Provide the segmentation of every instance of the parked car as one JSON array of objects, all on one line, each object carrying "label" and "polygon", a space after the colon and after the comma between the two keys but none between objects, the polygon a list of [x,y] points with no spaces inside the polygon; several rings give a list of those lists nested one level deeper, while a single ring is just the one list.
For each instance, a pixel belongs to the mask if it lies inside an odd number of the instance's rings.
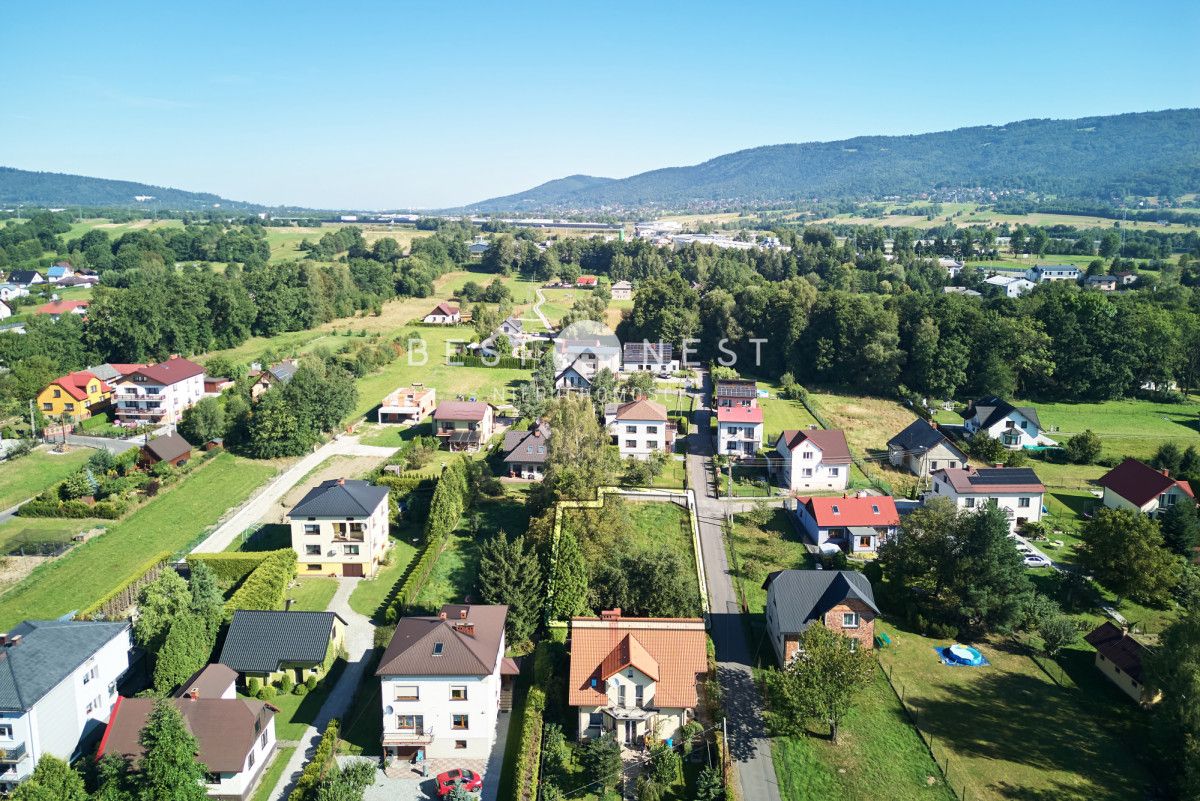
[{"label": "parked car", "polygon": [[1019,543],[1016,546],[1016,550],[1023,555],[1033,555],[1034,553],[1033,549],[1026,545]]},{"label": "parked car", "polygon": [[438,797],[448,797],[453,791],[455,787],[460,785],[469,792],[478,793],[482,787],[482,775],[467,769],[453,769],[437,775],[436,779]]},{"label": "parked car", "polygon": [[1026,567],[1034,568],[1049,567],[1051,566],[1050,561],[1044,557],[1036,554],[1029,554],[1024,557],[1024,563]]}]

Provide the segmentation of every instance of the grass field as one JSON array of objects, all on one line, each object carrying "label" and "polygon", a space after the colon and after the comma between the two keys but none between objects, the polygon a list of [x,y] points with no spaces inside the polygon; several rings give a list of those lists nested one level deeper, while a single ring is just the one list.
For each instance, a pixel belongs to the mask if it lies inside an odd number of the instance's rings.
[{"label": "grass field", "polygon": [[809,562],[802,535],[789,518],[791,513],[781,508],[775,508],[767,525],[761,527],[752,522],[745,513],[736,515],[729,545],[733,549],[737,564],[730,569],[738,588],[744,596],[748,610],[753,615],[761,615],[765,609],[766,591],[761,587],[770,572],[778,570],[806,568]]},{"label": "grass field", "polygon": [[296,585],[287,591],[286,597],[294,603],[288,608],[293,611],[326,611],[339,585],[338,579],[330,577],[302,577],[296,580]]},{"label": "grass field", "polygon": [[0,510],[6,509],[36,495],[75,472],[84,465],[93,451],[87,448],[75,448],[66,454],[54,454],[43,447],[24,457],[0,463]]},{"label": "grass field", "polygon": [[60,543],[68,541],[81,532],[85,532],[95,527],[109,527],[115,524],[113,520],[15,517],[0,525],[0,554],[7,554],[15,551],[22,545],[41,543]]},{"label": "grass field", "polygon": [[819,425],[816,420],[799,401],[781,399],[778,394],[779,386],[769,382],[759,381],[759,386],[769,391],[769,397],[759,399],[759,406],[763,408],[764,424],[764,446],[769,447],[776,441],[783,430],[794,430],[805,429],[812,425]]},{"label": "grass field", "polygon": [[329,692],[336,683],[346,665],[345,659],[337,659],[328,673],[319,683],[316,689],[302,696],[291,693],[284,694],[280,693],[270,699],[270,703],[279,710],[275,716],[276,738],[282,741],[295,741],[300,739],[308,727],[315,719]]},{"label": "grass field", "polygon": [[277,748],[270,764],[263,773],[259,785],[250,801],[270,801],[274,789],[296,749],[296,746],[283,746]]},{"label": "grass field", "polygon": [[358,613],[373,619],[377,624],[382,623],[382,608],[403,576],[417,552],[417,547],[405,539],[393,538],[393,546],[390,551],[390,564],[382,568],[374,578],[361,581],[350,596],[349,602],[352,609]]},{"label": "grass field", "polygon": [[70,550],[62,557],[42,566],[0,598],[0,628],[7,628],[22,620],[52,618],[86,607],[125,580],[147,560],[160,551],[178,549],[187,545],[274,474],[273,466],[221,453],[124,519],[111,525],[106,533]]},{"label": "grass field", "polygon": [[1036,408],[1040,421],[1050,437],[1063,443],[1073,434],[1090,428],[1101,437],[1104,456],[1128,456],[1145,459],[1151,456],[1159,445],[1167,441],[1175,442],[1182,448],[1192,445],[1200,446],[1200,401],[1177,404],[1135,399],[1084,404],[1023,402]]},{"label": "grass field", "polygon": [[[328,223],[317,227],[269,227],[265,229],[267,240],[271,248],[271,261],[275,262],[304,258],[307,254],[299,248],[300,243],[306,239],[315,244],[323,235],[356,224],[350,223]],[[364,239],[369,245],[382,238],[394,238],[406,252],[414,239],[432,235],[433,231],[419,231],[413,226],[360,225]]]},{"label": "grass field", "polygon": [[[950,222],[958,226],[984,225],[994,227],[1004,223],[1046,226],[1063,225],[1078,228],[1104,228],[1117,226],[1122,221],[1106,218],[1048,213],[1006,214],[980,210],[977,203],[941,203],[942,211],[931,220],[924,215],[892,214],[888,212],[901,207],[889,203],[885,208],[885,215],[880,217],[848,213],[813,221],[809,223],[832,222],[857,225],[924,228],[932,228]],[[1156,222],[1140,222],[1130,221],[1124,224],[1133,228],[1160,230],[1180,230],[1185,227],[1180,224],[1160,224]],[[883,204],[869,204],[876,207]]]}]

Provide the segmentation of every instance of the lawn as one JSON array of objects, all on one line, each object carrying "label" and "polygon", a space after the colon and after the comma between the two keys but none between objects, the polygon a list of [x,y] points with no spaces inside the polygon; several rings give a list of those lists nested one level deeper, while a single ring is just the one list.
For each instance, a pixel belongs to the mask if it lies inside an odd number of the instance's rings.
[{"label": "lawn", "polygon": [[778,386],[760,380],[759,387],[769,389],[769,397],[759,399],[759,406],[763,409],[764,421],[764,446],[769,447],[776,441],[783,430],[800,430],[819,425],[817,421],[799,401],[782,399],[778,395]]},{"label": "lawn", "polygon": [[389,600],[396,585],[404,576],[409,565],[417,552],[417,548],[406,539],[393,538],[392,547],[389,553],[390,564],[381,568],[374,578],[361,580],[351,595],[349,601],[351,608],[358,613],[371,618],[378,624],[382,622],[382,610],[385,603]]},{"label": "lawn", "polygon": [[63,454],[55,454],[42,447],[24,457],[0,462],[0,510],[6,509],[36,495],[75,472],[84,465],[94,450],[80,447]]},{"label": "lawn", "polygon": [[1047,435],[1063,443],[1073,434],[1089,428],[1101,437],[1104,456],[1149,458],[1162,442],[1173,441],[1182,448],[1192,445],[1200,446],[1200,403],[1194,401],[1178,404],[1136,399],[1128,399],[1086,404],[1021,402],[1035,407]]},{"label": "lawn", "polygon": [[316,689],[302,696],[294,693],[278,693],[268,701],[279,710],[275,716],[276,738],[282,741],[299,741],[315,719],[329,692],[336,684],[346,665],[345,659],[337,659],[331,669],[318,684]]},{"label": "lawn", "polygon": [[933,740],[935,755],[943,765],[948,759],[950,783],[973,801],[1012,799],[1061,799],[1065,801],[1104,801],[1145,797],[1152,780],[1132,752],[1139,748],[1134,708],[1114,696],[1058,686],[1021,648],[1007,641],[979,644],[992,666],[983,668],[953,668],[940,665],[932,648],[946,644],[884,625],[894,643],[878,655],[917,717],[920,729]]},{"label": "lawn", "polygon": [[76,535],[96,527],[109,527],[114,525],[114,521],[97,519],[31,518],[17,516],[0,525],[0,554],[14,553],[20,548],[44,543],[49,544],[58,544],[69,541]]},{"label": "lawn", "polygon": [[790,513],[782,508],[774,508],[767,524],[761,527],[755,524],[746,513],[735,515],[731,543],[736,560],[736,566],[731,566],[731,572],[746,601],[749,613],[756,616],[761,615],[765,609],[766,593],[761,587],[770,572],[786,569],[802,569],[810,566],[802,535],[790,519]]},{"label": "lawn", "polygon": [[124,519],[111,525],[106,533],[70,550],[62,557],[41,566],[0,599],[0,628],[7,628],[22,620],[52,618],[86,607],[130,577],[145,561],[161,551],[173,551],[186,547],[233,507],[241,503],[276,472],[274,466],[220,453]]},{"label": "lawn", "polygon": [[293,602],[289,609],[293,611],[326,611],[339,585],[338,579],[330,577],[302,577],[295,580],[295,585],[287,590],[286,597]]},{"label": "lawn", "polygon": [[686,462],[673,454],[669,456],[662,472],[652,480],[651,486],[660,488],[681,489],[685,486]]},{"label": "lawn", "polygon": [[[381,687],[380,681],[368,680],[361,683],[357,689],[350,707],[344,715],[339,733],[341,742],[340,753],[361,756],[379,756],[381,752],[382,718]],[[378,660],[382,654],[381,648],[369,654],[365,675],[373,676]]]},{"label": "lawn", "polygon": [[262,774],[259,785],[250,801],[271,801],[271,795],[276,785],[282,776],[297,746],[282,746],[277,748],[271,763]]}]

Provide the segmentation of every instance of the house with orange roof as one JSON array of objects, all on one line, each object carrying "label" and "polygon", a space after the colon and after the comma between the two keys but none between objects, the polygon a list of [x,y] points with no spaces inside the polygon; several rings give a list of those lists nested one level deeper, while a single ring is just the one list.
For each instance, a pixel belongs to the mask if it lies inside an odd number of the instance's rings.
[{"label": "house with orange roof", "polygon": [[55,300],[37,307],[34,311],[37,314],[47,314],[55,321],[67,314],[74,314],[82,317],[86,315],[89,303],[85,300]]},{"label": "house with orange roof", "polygon": [[610,731],[625,746],[639,745],[648,739],[663,740],[677,737],[681,728],[696,717],[700,685],[709,677],[704,620],[698,618],[624,618],[619,608],[603,611],[599,617],[574,617],[571,622],[568,704],[577,709],[579,739],[593,738]]},{"label": "house with orange roof", "polygon": [[895,538],[899,524],[899,514],[893,497],[858,493],[853,496],[834,496],[798,498],[796,513],[799,522],[814,544],[823,550],[833,547],[855,556],[874,554],[879,546]]},{"label": "house with orange roof", "polygon": [[113,392],[110,385],[89,371],[76,371],[56,379],[48,384],[37,396],[37,405],[44,415],[55,417],[63,417],[80,420],[90,417],[92,413],[108,403]]},{"label": "house with orange roof", "polygon": [[717,411],[717,432],[718,454],[736,458],[753,456],[762,447],[764,424],[764,411],[761,407],[755,406],[718,406]]},{"label": "house with orange roof", "polygon": [[819,429],[815,425],[803,430],[784,430],[773,445],[779,458],[772,459],[772,469],[779,477],[783,486],[794,492],[802,490],[845,490],[848,485],[850,467],[852,460],[844,433],[836,429]]}]

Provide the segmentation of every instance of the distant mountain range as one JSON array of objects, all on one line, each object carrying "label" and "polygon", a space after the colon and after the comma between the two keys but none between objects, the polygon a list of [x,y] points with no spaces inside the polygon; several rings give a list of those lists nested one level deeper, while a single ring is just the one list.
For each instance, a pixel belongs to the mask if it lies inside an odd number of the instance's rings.
[{"label": "distant mountain range", "polygon": [[941,188],[979,188],[1024,190],[1074,197],[1106,198],[1116,195],[1171,195],[1200,190],[1200,109],[1184,109],[1065,120],[1042,119],[908,136],[868,136],[839,141],[765,146],[724,155],[693,166],[660,169],[621,179],[574,175],[542,184],[521,193],[481,201],[465,208],[470,212],[557,210],[589,210],[601,207],[681,207],[712,202],[757,204],[805,199],[871,198],[927,192]]},{"label": "distant mountain range", "polygon": [[241,210],[263,208],[259,205],[225,199],[215,194],[194,192],[133,182],[58,173],[29,171],[0,166],[0,207],[11,207],[19,204],[44,207],[123,207],[186,210],[210,209],[216,207]]}]

